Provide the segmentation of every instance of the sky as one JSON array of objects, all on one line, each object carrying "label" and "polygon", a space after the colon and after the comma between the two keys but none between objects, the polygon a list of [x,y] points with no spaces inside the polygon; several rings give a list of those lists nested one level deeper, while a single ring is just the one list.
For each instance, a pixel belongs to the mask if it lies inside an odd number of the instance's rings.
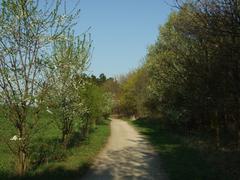
[{"label": "sky", "polygon": [[138,67],[143,60],[147,52],[147,47],[155,42],[157,38],[159,30],[159,26],[165,23],[169,14],[172,9],[171,6],[166,3],[166,0],[80,0],[80,6],[81,12],[80,17],[75,28],[78,32],[84,32],[90,27],[91,27],[90,31],[94,49],[92,55],[89,73],[97,75],[103,73],[109,77],[114,77],[128,72]]}]

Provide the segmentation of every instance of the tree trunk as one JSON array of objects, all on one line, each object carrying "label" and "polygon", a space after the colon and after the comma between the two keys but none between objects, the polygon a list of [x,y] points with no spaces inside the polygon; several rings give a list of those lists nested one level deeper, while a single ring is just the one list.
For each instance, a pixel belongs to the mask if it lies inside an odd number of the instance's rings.
[{"label": "tree trunk", "polygon": [[26,150],[22,149],[19,151],[18,164],[18,174],[21,176],[25,175],[27,171],[28,167],[28,160],[27,155],[24,151]]},{"label": "tree trunk", "polygon": [[92,129],[95,129],[96,127],[97,121],[98,120],[94,118],[92,121],[91,126]]},{"label": "tree trunk", "polygon": [[236,139],[237,137],[236,142],[236,148],[239,152],[240,150],[240,123],[238,120],[236,123]]},{"label": "tree trunk", "polygon": [[219,119],[218,114],[218,113],[216,110],[214,116],[213,119],[214,117],[213,121],[213,125],[215,132],[215,143],[216,149],[219,149],[220,147],[220,125],[218,117]]},{"label": "tree trunk", "polygon": [[238,148],[237,148],[239,152],[240,150],[240,128],[238,128]]},{"label": "tree trunk", "polygon": [[216,148],[219,149],[220,147],[220,131],[219,124],[217,124],[216,129]]},{"label": "tree trunk", "polygon": [[20,176],[21,176],[25,175],[28,169],[28,161],[27,150],[26,143],[25,130],[22,125],[19,129],[19,136],[18,143],[19,141],[18,147],[19,145],[18,150],[18,156],[17,171]]},{"label": "tree trunk", "polygon": [[89,121],[87,118],[85,125],[83,127],[83,137],[86,138],[88,137],[89,133]]},{"label": "tree trunk", "polygon": [[64,147],[66,149],[69,143],[69,141],[68,134],[64,132],[62,132],[62,140],[61,140]]}]

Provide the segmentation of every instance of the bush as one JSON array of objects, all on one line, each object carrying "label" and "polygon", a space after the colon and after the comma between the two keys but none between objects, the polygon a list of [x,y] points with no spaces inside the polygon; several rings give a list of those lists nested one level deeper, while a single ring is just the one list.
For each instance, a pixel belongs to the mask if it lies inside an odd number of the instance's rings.
[{"label": "bush", "polygon": [[60,140],[58,139],[52,139],[48,140],[40,138],[35,142],[37,143],[32,144],[31,149],[33,153],[31,155],[32,169],[36,169],[40,165],[54,161],[58,161],[63,160],[66,156],[66,152],[65,150],[60,143]]}]

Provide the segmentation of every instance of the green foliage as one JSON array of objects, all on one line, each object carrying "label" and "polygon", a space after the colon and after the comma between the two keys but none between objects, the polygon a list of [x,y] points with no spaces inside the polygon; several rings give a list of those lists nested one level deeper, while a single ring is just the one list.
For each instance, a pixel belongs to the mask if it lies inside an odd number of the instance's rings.
[{"label": "green foliage", "polygon": [[120,106],[126,115],[147,116],[158,117],[164,119],[164,124],[169,127],[190,135],[203,130],[209,135],[210,144],[214,144],[218,150],[221,146],[232,150],[240,147],[240,118],[239,79],[240,75],[239,66],[239,47],[240,43],[239,34],[239,23],[231,14],[239,15],[235,10],[239,8],[238,4],[229,0],[224,0],[225,4],[218,1],[188,1],[181,5],[179,10],[171,13],[167,22],[159,29],[159,36],[155,44],[149,47],[145,63],[137,70],[129,74],[124,80],[120,81],[121,87]]},{"label": "green foliage", "polygon": [[136,70],[132,72],[131,72],[119,82],[121,91],[119,97],[119,101],[117,105],[119,110],[118,110],[120,114],[127,116],[142,116],[146,114],[147,112],[145,105],[148,95],[148,74],[145,68],[140,68]]},{"label": "green foliage", "polygon": [[85,101],[84,101],[86,105],[88,110],[87,115],[88,113],[88,118],[92,119],[96,121],[95,124],[97,121],[101,121],[101,119],[108,118],[111,113],[112,107],[112,97],[110,93],[106,93],[101,89],[103,88],[96,86],[98,85],[91,84],[87,86],[84,92]]},{"label": "green foliage", "polygon": [[[221,136],[232,136],[232,143],[238,144],[236,138],[240,132],[238,127],[239,121],[237,120],[239,110],[231,111],[239,106],[238,95],[232,92],[237,92],[238,86],[237,77],[239,73],[237,69],[239,53],[233,49],[240,44],[238,36],[229,29],[229,33],[222,32],[224,28],[230,28],[224,24],[219,24],[218,17],[224,22],[231,20],[227,13],[228,7],[222,6],[223,9],[227,9],[224,15],[219,13],[222,9],[218,11],[213,10],[211,5],[218,7],[210,1],[206,1],[200,6],[198,3],[194,4],[185,4],[180,11],[171,15],[168,21],[160,30],[160,35],[156,44],[150,49],[147,60],[151,79],[152,96],[157,99],[157,104],[161,107],[159,113],[163,115],[168,119],[174,118],[175,125],[181,124],[180,128],[184,127],[185,131],[192,132],[203,128],[208,132],[215,132],[215,144],[218,148],[225,141],[221,141]],[[235,27],[240,26],[233,22],[231,26]],[[229,127],[234,125],[238,126],[234,129]],[[212,15],[204,16],[211,11]],[[212,22],[211,26],[205,22]],[[237,5],[232,3],[232,8]],[[218,32],[218,36],[214,35]],[[205,10],[200,7],[203,6]]]}]

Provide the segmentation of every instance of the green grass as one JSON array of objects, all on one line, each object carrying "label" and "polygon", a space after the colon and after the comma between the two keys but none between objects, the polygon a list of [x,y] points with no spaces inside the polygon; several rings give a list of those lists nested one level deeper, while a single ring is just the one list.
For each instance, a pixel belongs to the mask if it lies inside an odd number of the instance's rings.
[{"label": "green grass", "polygon": [[[17,134],[16,130],[11,123],[7,120],[1,115],[0,116],[0,125],[1,123],[0,132],[0,155],[1,153],[0,160],[0,179],[6,179],[6,178],[14,175],[15,173],[15,165],[14,163],[16,160],[9,148],[7,146],[5,142],[6,141],[12,145],[13,147],[16,142],[12,142],[11,143],[10,138]],[[60,133],[58,129],[52,121],[50,116],[46,113],[43,113],[40,120],[39,121],[38,128],[39,126],[39,131],[37,132],[33,138],[33,141],[35,141],[35,146],[38,146],[39,140],[41,137],[41,141],[48,141],[50,140],[59,138]]]},{"label": "green grass", "polygon": [[50,163],[47,165],[40,167],[31,177],[27,177],[27,179],[61,179],[70,179],[74,178],[79,177],[84,174],[91,164],[98,153],[106,142],[110,133],[109,123],[107,120],[106,122],[100,125],[98,125],[94,132],[90,134],[89,138],[83,142],[81,144],[79,147],[75,147],[70,150],[71,155],[67,157],[64,161],[60,162],[56,162]]},{"label": "green grass", "polygon": [[159,122],[148,120],[150,119],[140,119],[131,122],[141,133],[145,135],[154,146],[159,153],[162,161],[163,167],[168,175],[170,180],[212,180],[216,179],[220,180],[240,180],[240,154],[236,152],[219,152],[206,150],[191,143],[191,138],[184,137],[165,129],[160,127]]},{"label": "green grass", "polygon": [[[26,177],[20,179],[61,179],[70,179],[81,176],[85,172],[105,143],[110,133],[109,123],[108,119],[96,127],[90,135],[88,139],[80,142],[80,145],[72,147],[65,153],[61,146],[56,146],[55,150],[53,145],[60,137],[60,133],[54,124],[55,123],[50,123],[51,119],[47,113],[42,118],[42,120],[39,126],[43,125],[42,126],[42,130],[34,137],[36,140],[36,148],[41,139],[41,142],[45,143],[47,149],[52,147],[53,151],[50,150],[50,154],[52,152],[61,153],[57,156],[62,156],[61,152],[64,152],[64,159],[56,161],[52,160],[49,162],[39,166],[33,170],[32,169]],[[0,144],[0,179],[19,179],[18,177],[14,177],[14,159],[7,146],[2,142]],[[9,138],[14,134],[14,130],[10,129],[11,125],[6,123],[1,122],[4,119],[0,118],[0,123],[6,126],[0,131],[0,135],[3,135]],[[43,126],[48,123],[47,127]]]}]

